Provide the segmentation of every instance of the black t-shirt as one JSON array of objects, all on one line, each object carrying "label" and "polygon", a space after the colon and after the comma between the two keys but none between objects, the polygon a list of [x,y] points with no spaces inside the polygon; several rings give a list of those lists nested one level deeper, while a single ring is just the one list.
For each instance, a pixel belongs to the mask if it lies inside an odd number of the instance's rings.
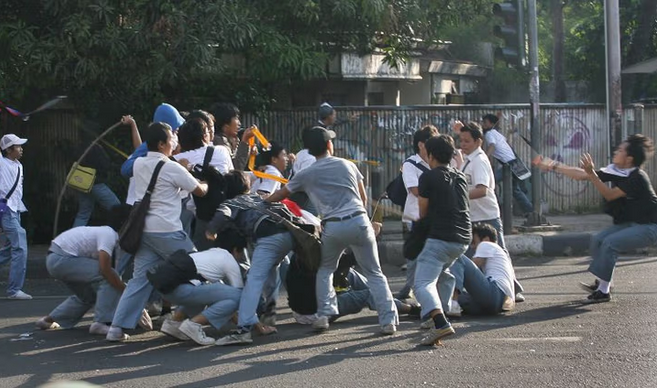
[{"label": "black t-shirt", "polygon": [[443,241],[469,244],[471,240],[471,226],[468,197],[468,187],[465,176],[462,172],[449,167],[438,167],[421,175],[419,181],[419,196],[429,199],[429,211],[428,216],[431,224],[428,235],[429,238],[438,239]]},{"label": "black t-shirt", "polygon": [[604,182],[612,182],[613,187],[617,187],[624,192],[626,196],[605,203],[605,212],[613,217],[614,224],[633,222],[641,224],[657,223],[657,197],[647,174],[642,170],[638,168],[625,177],[609,174],[602,171],[597,171],[598,177]]}]

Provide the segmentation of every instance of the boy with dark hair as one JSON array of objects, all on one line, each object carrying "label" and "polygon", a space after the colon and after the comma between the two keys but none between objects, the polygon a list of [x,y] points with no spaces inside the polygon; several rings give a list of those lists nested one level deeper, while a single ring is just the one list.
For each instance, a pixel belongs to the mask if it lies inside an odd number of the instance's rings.
[{"label": "boy with dark hair", "polygon": [[487,224],[479,223],[472,226],[473,237],[472,247],[476,250],[472,260],[462,254],[452,265],[450,271],[456,279],[456,283],[453,300],[457,302],[465,313],[475,315],[490,315],[511,310],[515,303],[514,283],[515,275],[511,261],[507,253],[497,243],[497,233],[493,227]]},{"label": "boy with dark hair", "polygon": [[246,168],[250,151],[248,145],[248,141],[254,136],[253,127],[247,129],[239,140],[238,135],[241,126],[240,117],[240,111],[235,105],[227,103],[216,103],[210,110],[215,119],[215,129],[214,144],[227,147],[231,155],[233,164],[235,169],[242,171]]},{"label": "boy with dark hair", "polygon": [[[502,164],[521,163],[517,158],[515,153],[503,135],[498,130],[497,125],[499,120],[498,117],[492,114],[486,114],[482,120],[482,127],[484,134],[486,145],[486,153],[489,158],[498,160]],[[522,211],[525,215],[533,211],[533,206],[525,193],[522,189],[522,182],[514,173],[512,178],[513,186],[513,195],[520,206]],[[497,169],[496,179],[498,182],[502,180],[501,169]]]},{"label": "boy with dark hair", "polygon": [[414,287],[416,298],[422,307],[421,318],[432,324],[431,332],[421,340],[421,345],[433,345],[446,336],[454,334],[454,330],[445,317],[444,312],[448,307],[455,285],[455,280],[448,270],[451,264],[466,251],[471,238],[471,226],[469,212],[468,193],[466,179],[463,173],[449,166],[455,151],[453,139],[446,135],[429,138],[425,144],[430,165],[432,170],[422,175],[419,180],[419,206],[420,218],[429,218],[429,228],[426,241],[423,249],[417,258],[417,263]]},{"label": "boy with dark hair", "polygon": [[[68,329],[74,327],[94,305],[94,320],[89,329],[90,334],[106,335],[120,297],[123,292],[125,285],[113,267],[113,259],[118,247],[118,232],[123,222],[113,222],[110,226],[89,227],[85,226],[76,227],[62,233],[52,241],[46,260],[46,266],[50,275],[54,278],[63,282],[74,294],[65,300],[49,314],[36,322],[37,327],[44,330],[62,327]],[[124,221],[129,213],[126,205],[111,208],[111,214],[114,219]],[[145,309],[141,315],[147,314]]]},{"label": "boy with dark hair", "polygon": [[[280,144],[275,142],[271,142],[271,147],[268,151],[263,152],[258,155],[258,163],[260,166],[264,166],[264,173],[280,178],[284,178],[282,173],[286,170],[288,162],[288,156],[284,147]],[[269,195],[278,190],[281,186],[281,182],[270,178],[256,178],[252,185],[251,192],[263,195]]]},{"label": "boy with dark hair", "polygon": [[305,146],[318,160],[309,167],[298,173],[282,188],[267,198],[268,203],[282,200],[298,190],[306,192],[321,216],[323,225],[322,242],[322,259],[316,282],[316,294],[319,318],[312,325],[317,330],[328,330],[330,317],[339,314],[336,295],[332,282],[333,273],[337,269],[339,256],[348,246],[352,249],[357,261],[369,283],[369,287],[378,311],[382,334],[391,335],[395,333],[398,322],[397,310],[385,276],[381,271],[374,231],[366,211],[367,196],[364,187],[362,174],[358,170],[354,163],[332,156],[334,132],[321,127],[313,127],[305,135]]},{"label": "boy with dark hair", "polygon": [[[402,166],[402,178],[407,191],[407,196],[403,211],[402,224],[402,229],[405,240],[412,229],[412,224],[420,218],[419,214],[418,199],[419,194],[418,189],[418,184],[420,176],[425,172],[431,170],[427,162],[428,158],[425,145],[426,141],[432,137],[440,135],[437,129],[434,125],[428,125],[415,132],[413,139],[413,146],[415,154],[405,160]],[[415,260],[407,260],[407,264],[406,283],[396,296],[400,299],[404,299],[409,298],[414,281],[416,262]]]},{"label": "boy with dark hair", "polygon": [[1,223],[2,235],[0,251],[0,265],[10,261],[9,279],[7,291],[8,299],[32,300],[32,296],[22,291],[25,278],[27,260],[28,244],[25,230],[21,225],[21,213],[28,211],[22,200],[23,195],[24,169],[19,160],[23,157],[23,145],[28,141],[13,134],[6,134],[0,140],[0,148],[3,156],[0,160],[0,198],[6,198],[7,209],[2,216]]}]

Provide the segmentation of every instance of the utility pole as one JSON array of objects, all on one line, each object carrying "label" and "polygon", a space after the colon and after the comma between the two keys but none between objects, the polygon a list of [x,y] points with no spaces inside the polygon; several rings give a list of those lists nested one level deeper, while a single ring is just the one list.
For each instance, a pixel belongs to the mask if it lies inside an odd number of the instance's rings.
[{"label": "utility pole", "polygon": [[619,18],[619,0],[605,0],[605,14],[607,66],[607,79],[609,123],[610,149],[610,155],[613,155],[614,148],[622,142],[622,114],[621,73],[620,23]]},{"label": "utility pole", "polygon": [[[537,12],[536,0],[527,0],[528,19],[529,51],[529,68],[530,72],[529,91],[530,102],[531,140],[531,149],[538,154],[542,154],[542,139],[540,125],[540,97],[539,74],[538,49]],[[542,181],[540,169],[533,165],[531,178],[532,190],[532,199],[534,211],[527,219],[525,226],[540,226],[546,223],[542,215],[541,202]]]}]

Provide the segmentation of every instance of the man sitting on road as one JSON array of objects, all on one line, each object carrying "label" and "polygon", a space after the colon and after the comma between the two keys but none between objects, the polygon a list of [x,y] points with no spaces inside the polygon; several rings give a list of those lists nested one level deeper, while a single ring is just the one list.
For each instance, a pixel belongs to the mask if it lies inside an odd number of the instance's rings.
[{"label": "man sitting on road", "polygon": [[494,228],[487,224],[480,223],[473,225],[472,230],[473,236],[472,247],[476,250],[472,260],[463,254],[451,265],[450,271],[456,280],[455,290],[452,303],[458,303],[465,313],[475,315],[491,315],[510,310],[514,307],[515,301],[514,285],[515,273],[509,256],[497,243],[497,234]]}]

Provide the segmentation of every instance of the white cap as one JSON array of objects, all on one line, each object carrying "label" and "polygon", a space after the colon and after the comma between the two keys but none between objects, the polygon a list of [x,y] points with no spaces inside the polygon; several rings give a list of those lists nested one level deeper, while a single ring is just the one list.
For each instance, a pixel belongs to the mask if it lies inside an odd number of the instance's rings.
[{"label": "white cap", "polygon": [[28,140],[23,138],[20,138],[14,134],[8,134],[3,136],[0,140],[0,147],[3,151],[12,146],[17,145],[21,145],[25,144]]}]

